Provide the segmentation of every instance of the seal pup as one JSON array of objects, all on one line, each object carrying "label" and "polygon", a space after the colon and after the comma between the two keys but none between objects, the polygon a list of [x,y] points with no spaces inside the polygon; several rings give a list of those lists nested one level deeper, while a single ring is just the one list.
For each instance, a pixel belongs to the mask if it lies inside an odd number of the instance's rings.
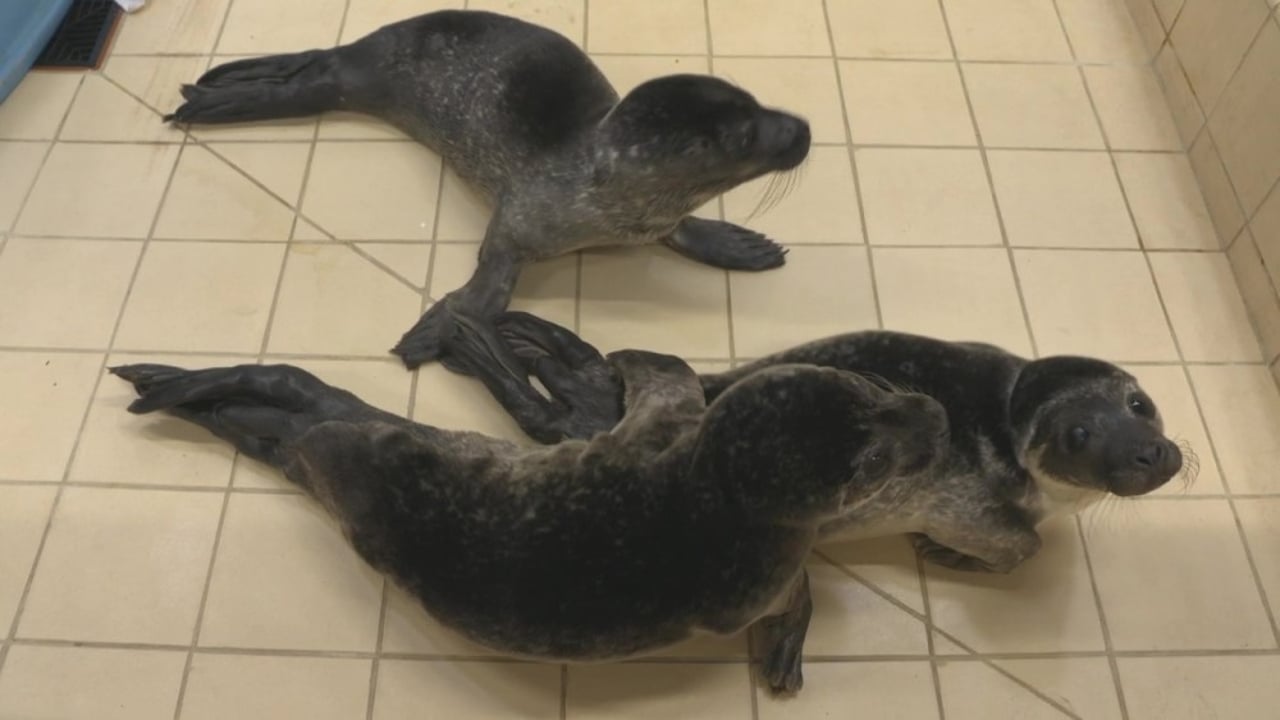
[{"label": "seal pup", "polygon": [[759,271],[783,265],[785,250],[763,235],[729,223],[693,217],[690,213],[721,193],[756,177],[797,168],[809,154],[810,130],[804,119],[760,105],[750,94],[719,79],[697,75],[672,75],[648,81],[621,98],[586,54],[561,34],[514,18],[486,12],[444,10],[390,24],[346,46],[228,62],[213,68],[181,91],[186,101],[164,120],[176,123],[226,123],[305,116],[338,109],[379,117],[440,154],[451,167],[496,206],[479,252],[478,268],[468,282],[433,305],[393,350],[409,369],[439,358],[460,372],[448,359],[449,346],[462,340],[455,331],[455,318],[490,319],[507,308],[523,265],[589,247],[662,243],[690,258],[722,269]]},{"label": "seal pup", "polygon": [[[1059,356],[1030,361],[988,344],[945,341],[896,332],[868,331],[830,337],[770,356],[729,372],[700,376],[707,401],[712,402],[736,382],[780,364],[802,363],[861,373],[890,388],[907,388],[939,400],[949,416],[950,438],[945,456],[926,471],[898,480],[875,499],[822,526],[824,542],[908,532],[918,553],[927,560],[954,569],[1008,573],[1041,548],[1036,525],[1055,513],[1079,511],[1109,495],[1128,497],[1153,492],[1183,470],[1183,451],[1165,436],[1159,408],[1132,376],[1111,363],[1085,357]],[[618,414],[619,388],[611,361],[565,328],[524,313],[511,312],[497,321],[507,345],[552,394],[545,398],[523,376],[511,374],[495,360],[476,355],[472,369],[529,436],[542,442],[593,435],[612,426]]]},{"label": "seal pup", "polygon": [[700,632],[728,634],[753,626],[762,649],[762,675],[774,691],[794,691],[802,686],[801,655],[812,607],[804,564],[822,523],[851,512],[887,489],[893,476],[927,466],[938,455],[947,420],[941,406],[925,396],[887,392],[852,374],[828,368],[780,364],[737,382],[708,407],[695,373],[680,359],[632,351],[613,358],[624,392],[624,415],[615,428],[592,439],[529,449],[474,433],[440,430],[383,412],[295,367],[254,365],[189,371],[162,365],[128,365],[111,369],[138,390],[130,412],[166,411],[210,430],[250,457],[269,463],[324,506],[365,560],[409,591],[437,620],[474,641],[507,654],[557,661],[613,661],[661,649]]}]

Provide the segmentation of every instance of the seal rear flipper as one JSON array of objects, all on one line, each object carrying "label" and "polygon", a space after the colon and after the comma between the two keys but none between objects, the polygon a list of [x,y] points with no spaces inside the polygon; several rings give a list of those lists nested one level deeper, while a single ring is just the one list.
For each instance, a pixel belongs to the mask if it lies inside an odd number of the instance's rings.
[{"label": "seal rear flipper", "polygon": [[807,572],[803,572],[793,590],[787,607],[782,613],[759,620],[753,627],[762,652],[760,659],[760,673],[772,692],[776,694],[797,692],[803,687],[802,661],[804,644],[813,609]]},{"label": "seal rear flipper", "polygon": [[266,366],[248,365],[200,370],[189,370],[163,365],[140,364],[112,367],[109,371],[133,384],[140,397],[129,406],[130,413],[141,414],[162,410],[207,429],[253,458],[278,466],[283,462],[278,451],[282,446],[294,441],[316,423],[344,414],[352,396],[329,386],[302,370],[287,366]]},{"label": "seal rear flipper", "polygon": [[185,103],[163,118],[166,122],[214,124],[303,117],[341,108],[342,102],[338,74],[335,68],[336,50],[313,50],[305,52],[234,61],[209,70],[193,85],[184,85],[181,90]]},{"label": "seal rear flipper", "polygon": [[762,234],[731,223],[689,216],[683,219],[673,234],[664,240],[665,244],[677,252],[700,263],[727,270],[760,271],[776,268],[785,264],[786,249]]}]

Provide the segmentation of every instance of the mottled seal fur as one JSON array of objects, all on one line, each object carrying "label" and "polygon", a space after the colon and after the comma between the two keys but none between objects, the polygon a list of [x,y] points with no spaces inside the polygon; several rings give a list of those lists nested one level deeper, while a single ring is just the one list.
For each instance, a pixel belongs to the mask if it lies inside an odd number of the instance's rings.
[{"label": "mottled seal fur", "polygon": [[763,676],[774,690],[797,690],[802,682],[800,660],[811,608],[804,563],[822,523],[849,514],[887,489],[894,475],[924,468],[940,453],[946,418],[938,403],[922,395],[889,393],[849,372],[808,366],[776,365],[729,387],[708,407],[694,371],[677,358],[630,351],[612,360],[625,390],[625,413],[616,427],[589,440],[526,448],[473,433],[440,430],[387,414],[293,366],[244,366],[190,371],[153,364],[112,368],[139,391],[131,412],[164,410],[210,430],[250,456],[271,464],[320,502],[336,518],[360,556],[413,594],[435,618],[474,641],[504,653],[558,661],[617,660],[660,649],[699,632],[729,634],[753,626],[761,643]]},{"label": "mottled seal fur", "polygon": [[[947,410],[951,436],[945,457],[927,471],[897,480],[873,501],[822,527],[824,541],[909,532],[917,551],[928,560],[956,569],[1008,572],[1038,551],[1041,541],[1035,527],[1052,513],[1077,511],[1108,495],[1133,496],[1155,491],[1182,470],[1183,453],[1165,436],[1158,408],[1132,376],[1113,364],[1091,358],[1062,356],[1029,361],[988,344],[945,341],[895,332],[870,331],[841,335],[803,345],[725,373],[702,375],[700,380],[709,403],[735,383],[780,364],[803,363],[862,373],[890,387],[908,388],[937,399]],[[617,416],[619,388],[610,361],[566,329],[524,313],[508,313],[497,322],[510,347],[552,394],[546,399],[523,377],[481,354],[471,358],[472,369],[528,434],[541,442],[588,436],[611,427]]]},{"label": "mottled seal fur", "polygon": [[763,235],[729,223],[692,217],[690,213],[722,192],[761,175],[795,168],[806,158],[811,140],[808,124],[798,117],[761,106],[750,94],[719,79],[697,75],[669,75],[642,84],[621,99],[587,55],[566,38],[550,30],[509,17],[485,12],[446,10],[392,23],[350,44],[329,49],[235,61],[215,67],[181,91],[186,101],[165,119],[179,123],[223,123],[306,116],[334,109],[378,116],[434,150],[496,206],[480,250],[478,268],[467,283],[435,304],[392,350],[411,368],[438,358],[448,363],[450,345],[459,341],[455,319],[468,317],[477,331],[508,306],[522,265],[588,247],[662,242],[692,259],[726,269],[761,270],[782,265],[785,251]]}]

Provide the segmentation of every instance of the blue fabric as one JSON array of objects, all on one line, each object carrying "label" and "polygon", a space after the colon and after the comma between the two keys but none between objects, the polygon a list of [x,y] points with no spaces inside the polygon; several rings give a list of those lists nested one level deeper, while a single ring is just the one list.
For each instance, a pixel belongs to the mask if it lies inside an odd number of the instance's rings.
[{"label": "blue fabric", "polygon": [[20,82],[36,60],[66,14],[73,0],[0,0],[0,103],[4,100]]}]

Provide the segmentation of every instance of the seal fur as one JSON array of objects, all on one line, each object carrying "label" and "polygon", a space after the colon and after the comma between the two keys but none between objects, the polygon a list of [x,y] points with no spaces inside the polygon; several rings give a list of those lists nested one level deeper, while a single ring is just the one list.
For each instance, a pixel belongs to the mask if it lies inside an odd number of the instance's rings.
[{"label": "seal fur", "polygon": [[897,472],[933,461],[946,418],[938,403],[924,396],[887,393],[855,375],[827,368],[779,364],[736,383],[708,407],[696,376],[682,360],[626,350],[611,358],[625,388],[625,414],[615,428],[590,440],[529,449],[476,434],[426,427],[381,411],[293,366],[249,366],[189,371],[162,365],[127,365],[111,371],[132,383],[140,396],[128,409],[136,414],[162,410],[208,429],[244,453],[276,467],[329,510],[362,558],[410,592],[434,618],[477,643],[508,654],[558,661],[613,661],[661,649],[699,632],[729,634],[753,626],[762,648],[762,674],[774,691],[797,691],[802,684],[801,655],[812,608],[804,564],[822,523],[849,513],[884,490]]},{"label": "seal fur", "polygon": [[[828,541],[901,533],[909,533],[918,552],[928,560],[956,569],[1008,572],[1040,550],[1037,525],[1053,514],[1078,511],[1110,494],[1129,497],[1155,491],[1181,471],[1184,457],[1178,446],[1163,435],[1163,422],[1156,405],[1132,376],[1113,364],[1092,358],[1061,356],[1030,361],[988,344],[945,341],[896,332],[868,331],[831,337],[788,350],[725,373],[702,375],[700,381],[709,402],[735,383],[780,364],[802,363],[861,373],[889,388],[908,388],[938,400],[947,411],[950,436],[945,456],[926,470],[900,478],[874,501],[824,525],[821,536]],[[511,312],[498,322],[509,347],[551,393],[550,399],[538,393],[523,375],[512,375],[490,358],[473,356],[473,370],[530,437],[546,442],[591,435],[611,427],[617,415],[618,385],[609,361],[567,329],[527,314]]]},{"label": "seal fur", "polygon": [[523,265],[589,247],[660,242],[695,260],[725,269],[762,270],[782,265],[785,251],[763,235],[729,223],[692,217],[693,211],[724,191],[767,173],[795,168],[806,158],[810,143],[809,125],[801,118],[761,106],[750,94],[719,79],[696,75],[667,75],[642,84],[621,99],[583,50],[553,31],[506,16],[478,11],[442,10],[390,24],[350,44],[328,49],[240,60],[216,66],[181,91],[186,101],[164,119],[177,123],[225,123],[307,116],[336,109],[379,117],[442,155],[447,163],[496,207],[479,252],[478,268],[466,284],[435,303],[393,350],[411,368],[438,358],[460,371],[449,359],[449,346],[474,336],[456,332],[459,318],[470,319],[476,329],[508,306]]}]

